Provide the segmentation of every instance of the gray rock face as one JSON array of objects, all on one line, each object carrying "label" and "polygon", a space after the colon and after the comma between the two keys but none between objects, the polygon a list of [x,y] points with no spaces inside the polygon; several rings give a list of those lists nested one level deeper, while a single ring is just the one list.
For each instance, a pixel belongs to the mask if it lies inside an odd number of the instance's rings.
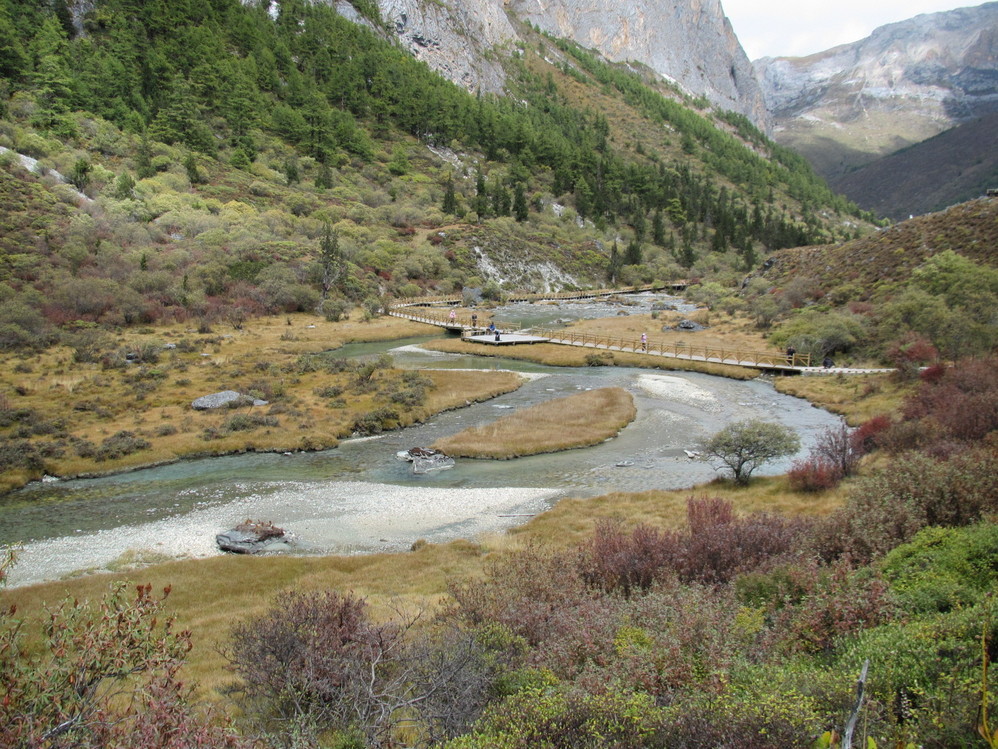
[{"label": "gray rock face", "polygon": [[[614,61],[631,61],[643,64],[695,96],[704,95],[715,105],[742,113],[764,128],[768,123],[763,96],[749,62],[721,8],[720,0],[501,0],[452,0],[432,3],[424,0],[377,0],[382,18],[414,55],[451,80],[468,89],[502,93],[506,77],[498,57],[512,53],[520,38],[512,18],[533,23],[544,31],[576,41]],[[354,12],[340,0],[328,0],[346,16]]]},{"label": "gray rock face", "polygon": [[803,58],[763,58],[755,63],[767,104],[774,117],[776,139],[805,153],[824,176],[834,176],[873,159],[935,135],[963,121],[998,110],[998,1],[976,7],[923,15],[876,29],[868,38]]},{"label": "gray rock face", "polygon": [[764,125],[767,118],[764,100],[752,68],[718,0],[510,0],[509,6],[518,16],[557,36],[572,39],[584,47],[595,49],[610,60],[639,62],[678,84],[692,94],[706,96],[714,105],[744,114],[758,124]]}]

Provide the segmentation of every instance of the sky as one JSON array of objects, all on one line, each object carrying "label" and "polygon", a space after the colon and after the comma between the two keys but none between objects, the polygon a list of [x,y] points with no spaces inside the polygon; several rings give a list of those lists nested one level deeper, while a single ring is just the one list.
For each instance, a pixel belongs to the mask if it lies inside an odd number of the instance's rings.
[{"label": "sky", "polygon": [[720,0],[750,61],[765,56],[804,56],[864,38],[877,27],[921,14],[976,6],[984,2],[943,0],[801,0]]}]

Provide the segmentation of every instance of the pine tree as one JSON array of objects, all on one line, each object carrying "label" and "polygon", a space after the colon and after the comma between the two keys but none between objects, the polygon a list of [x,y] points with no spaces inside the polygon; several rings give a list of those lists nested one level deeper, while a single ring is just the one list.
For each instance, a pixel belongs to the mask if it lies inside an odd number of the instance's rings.
[{"label": "pine tree", "polygon": [[652,227],[652,240],[657,246],[664,247],[666,244],[666,240],[664,232],[664,223],[661,210],[656,210],[653,216]]},{"label": "pine tree", "polygon": [[487,217],[488,209],[488,195],[486,183],[483,173],[479,170],[476,180],[476,195],[474,203],[476,213],[480,222]]},{"label": "pine tree", "polygon": [[323,237],[320,243],[320,262],[322,270],[322,290],[320,304],[327,299],[330,291],[340,280],[344,274],[345,266],[343,254],[339,244],[338,234],[333,231],[328,221],[325,225]]},{"label": "pine tree", "polygon": [[621,259],[616,239],[611,248],[608,270],[608,280],[611,285],[615,285],[617,281],[617,277],[619,273],[621,265]]},{"label": "pine tree", "polygon": [[625,254],[625,264],[630,265],[640,265],[642,261],[642,251],[640,242],[635,237],[628,245]]},{"label": "pine tree", "polygon": [[521,222],[526,221],[528,217],[528,208],[523,183],[517,182],[514,187],[513,210],[513,214],[516,221]]},{"label": "pine tree", "polygon": [[333,185],[333,177],[331,168],[327,163],[324,162],[320,164],[318,173],[315,179],[315,187],[321,189],[331,189]]},{"label": "pine tree", "polygon": [[457,213],[457,203],[455,189],[452,175],[449,175],[445,187],[445,191],[442,208],[443,212],[449,214],[453,215]]}]

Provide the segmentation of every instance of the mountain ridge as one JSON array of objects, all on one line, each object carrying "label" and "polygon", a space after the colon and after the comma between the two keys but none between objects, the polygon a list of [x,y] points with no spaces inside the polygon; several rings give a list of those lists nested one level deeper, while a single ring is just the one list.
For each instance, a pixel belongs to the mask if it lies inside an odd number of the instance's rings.
[{"label": "mountain ridge", "polygon": [[992,2],[978,6],[919,16],[877,28],[868,38],[800,58],[763,58],[754,62],[768,106],[775,120],[774,139],[803,153],[821,175],[832,179],[875,159],[943,132],[956,124],[998,110],[998,3]]}]

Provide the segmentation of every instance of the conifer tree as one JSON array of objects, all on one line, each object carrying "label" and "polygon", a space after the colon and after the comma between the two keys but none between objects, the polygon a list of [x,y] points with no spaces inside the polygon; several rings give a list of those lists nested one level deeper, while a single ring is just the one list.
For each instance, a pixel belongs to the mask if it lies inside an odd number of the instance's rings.
[{"label": "conifer tree", "polygon": [[479,169],[476,180],[476,195],[474,203],[476,213],[477,213],[479,222],[487,217],[488,209],[488,196],[486,182],[483,174]]},{"label": "conifer tree", "polygon": [[320,165],[318,173],[315,180],[315,186],[320,189],[331,189],[333,185],[333,178],[332,171],[328,163],[323,162]]},{"label": "conifer tree", "polygon": [[339,244],[338,234],[333,231],[328,221],[325,225],[323,237],[320,243],[320,262],[322,270],[322,290],[320,304],[327,299],[330,291],[341,279],[344,273],[345,266],[343,254]]},{"label": "conifer tree", "polygon": [[448,179],[445,187],[445,191],[442,208],[443,212],[453,215],[457,213],[457,203],[453,179],[453,175],[448,175]]},{"label": "conifer tree", "polygon": [[514,187],[513,210],[514,219],[519,222],[523,222],[527,220],[528,216],[528,207],[525,195],[524,187],[521,182],[517,182]]}]

